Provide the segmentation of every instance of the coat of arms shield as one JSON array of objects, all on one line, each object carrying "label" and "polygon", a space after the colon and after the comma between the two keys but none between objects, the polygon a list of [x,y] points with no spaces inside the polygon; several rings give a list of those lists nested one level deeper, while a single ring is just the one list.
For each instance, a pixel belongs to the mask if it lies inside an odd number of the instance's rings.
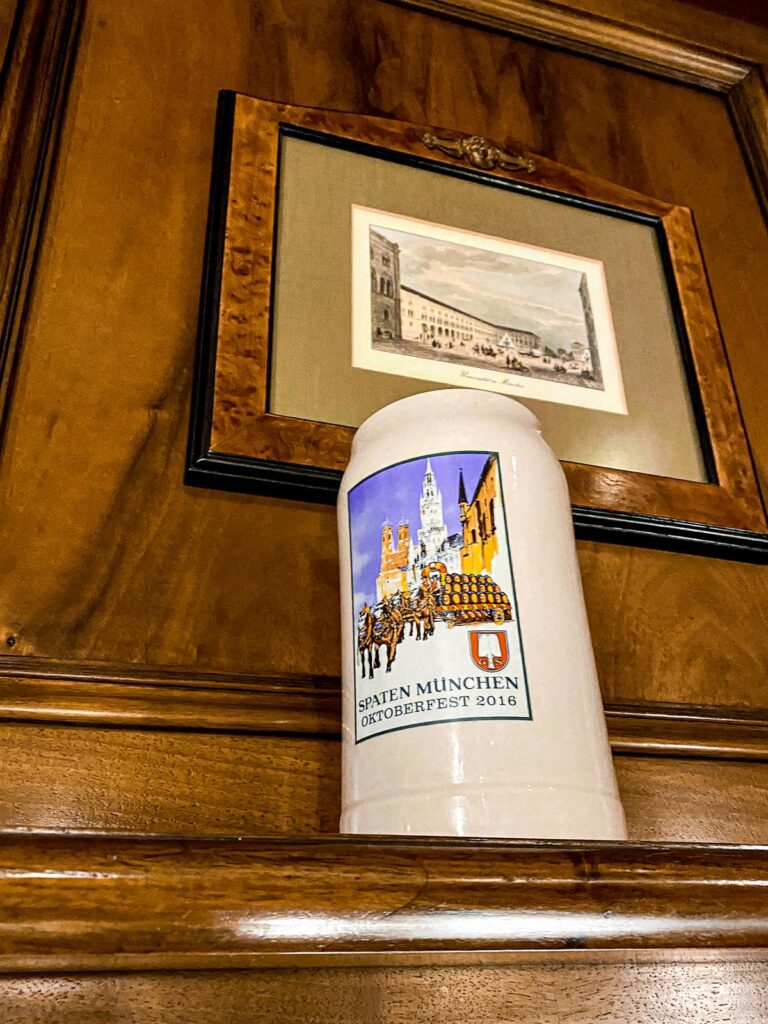
[{"label": "coat of arms shield", "polygon": [[506,630],[485,631],[473,630],[469,632],[470,652],[473,662],[479,669],[489,671],[499,671],[505,667],[509,660],[509,648]]}]

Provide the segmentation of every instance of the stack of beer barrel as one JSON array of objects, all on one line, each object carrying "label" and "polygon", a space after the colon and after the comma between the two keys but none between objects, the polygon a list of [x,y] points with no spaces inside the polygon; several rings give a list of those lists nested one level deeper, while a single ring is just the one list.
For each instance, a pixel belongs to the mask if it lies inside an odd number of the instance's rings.
[{"label": "stack of beer barrel", "polygon": [[510,599],[487,574],[451,573],[445,575],[439,596],[440,602],[440,609],[446,618],[455,622],[469,622],[488,621],[499,622],[511,620],[511,610]]}]

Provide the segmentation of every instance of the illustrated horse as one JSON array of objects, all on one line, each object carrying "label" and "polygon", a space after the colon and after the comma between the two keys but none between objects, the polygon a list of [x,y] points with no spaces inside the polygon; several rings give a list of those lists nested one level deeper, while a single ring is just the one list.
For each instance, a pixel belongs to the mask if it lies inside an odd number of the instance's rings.
[{"label": "illustrated horse", "polygon": [[418,593],[412,594],[410,600],[400,593],[396,596],[400,597],[400,607],[402,611],[403,624],[411,623],[410,638],[416,633],[416,640],[425,640],[434,633],[434,623],[435,603],[434,596],[428,591],[424,592],[424,588],[420,587]]},{"label": "illustrated horse", "polygon": [[395,659],[397,647],[402,638],[404,630],[403,612],[386,598],[373,610],[366,603],[361,610],[358,620],[358,651],[360,655],[363,679],[366,675],[366,652],[368,659],[368,678],[373,678],[374,670],[380,667],[379,647],[385,646],[387,654],[386,672],[390,672],[392,663]]},{"label": "illustrated horse", "polygon": [[358,620],[357,641],[358,652],[361,659],[362,678],[366,678],[366,652],[368,657],[368,677],[373,678],[372,654],[374,625],[375,620],[373,612],[369,605],[365,603],[359,614]]},{"label": "illustrated horse", "polygon": [[398,592],[393,601],[398,601],[397,606],[402,613],[404,624],[410,626],[408,636],[413,637],[415,632],[417,640],[426,639],[426,634],[422,635],[423,610],[420,604],[420,600],[418,594],[413,594],[407,598],[402,592]]},{"label": "illustrated horse", "polygon": [[392,663],[395,659],[397,647],[402,639],[404,630],[404,618],[402,612],[396,603],[385,597],[377,607],[379,614],[375,617],[373,635],[373,642],[375,646],[374,669],[380,667],[379,654],[379,647],[384,646],[387,652],[387,659],[386,672],[390,672]]},{"label": "illustrated horse", "polygon": [[415,613],[418,617],[422,635],[421,638],[425,640],[434,634],[434,627],[437,604],[435,596],[432,590],[427,584],[423,584],[418,590],[415,601]]}]

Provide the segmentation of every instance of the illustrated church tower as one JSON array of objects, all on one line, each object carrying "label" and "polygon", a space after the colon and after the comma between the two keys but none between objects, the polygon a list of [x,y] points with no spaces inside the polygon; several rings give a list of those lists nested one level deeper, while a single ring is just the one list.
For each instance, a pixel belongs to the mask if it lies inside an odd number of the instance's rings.
[{"label": "illustrated church tower", "polygon": [[402,338],[401,321],[400,275],[399,246],[375,230],[370,229],[371,318],[373,338],[389,338],[398,339]]},{"label": "illustrated church tower", "polygon": [[418,532],[418,540],[422,553],[422,558],[425,563],[439,560],[441,549],[448,538],[447,529],[444,522],[442,496],[437,486],[429,459],[423,483],[420,504],[421,527]]},{"label": "illustrated church tower", "polygon": [[582,273],[579,290],[583,308],[591,361],[591,370],[598,382],[602,382],[602,375],[594,319],[589,292],[586,274]]},{"label": "illustrated church tower", "polygon": [[382,528],[381,545],[381,556],[380,571],[376,579],[377,600],[380,601],[395,594],[401,590],[407,598],[408,592],[408,582],[407,578],[410,547],[409,527],[407,521],[401,521],[397,529],[397,546],[394,545],[393,528],[386,520]]}]

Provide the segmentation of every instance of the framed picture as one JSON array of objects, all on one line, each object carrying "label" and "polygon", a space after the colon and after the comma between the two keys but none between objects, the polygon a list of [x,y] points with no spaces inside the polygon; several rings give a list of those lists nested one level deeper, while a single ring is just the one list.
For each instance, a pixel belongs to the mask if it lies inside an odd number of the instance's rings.
[{"label": "framed picture", "polygon": [[768,527],[690,211],[591,177],[509,145],[400,121],[278,104],[224,92],[219,103],[187,473],[188,483],[319,502],[334,502],[355,429],[370,413],[403,396],[439,387],[471,387],[508,394],[534,410],[568,477],[577,535],[751,560],[768,561]]}]

